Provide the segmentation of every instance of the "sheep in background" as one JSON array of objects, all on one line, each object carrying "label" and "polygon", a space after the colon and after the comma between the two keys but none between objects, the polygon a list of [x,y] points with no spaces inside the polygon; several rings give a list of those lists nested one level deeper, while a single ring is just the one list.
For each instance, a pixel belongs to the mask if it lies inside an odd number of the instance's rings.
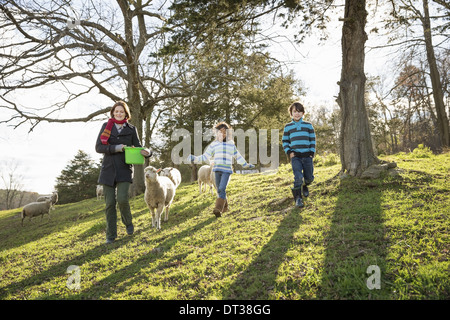
[{"label": "sheep in background", "polygon": [[52,206],[53,206],[57,203],[58,199],[58,194],[55,190],[55,193],[54,191],[51,197],[52,202]]},{"label": "sheep in background", "polygon": [[44,202],[48,199],[52,199],[51,198],[50,196],[41,196],[37,198],[36,202]]},{"label": "sheep in background", "polygon": [[161,228],[161,215],[163,210],[165,209],[165,216],[164,221],[167,221],[170,207],[175,195],[176,188],[173,182],[166,176],[159,176],[158,174],[161,169],[156,170],[153,166],[149,166],[144,169],[145,182],[146,188],[144,196],[145,201],[152,215],[152,227],[156,227],[159,231]]},{"label": "sheep in background", "polygon": [[23,207],[22,212],[22,219],[21,223],[23,228],[23,221],[25,217],[29,217],[31,222],[31,218],[42,214],[41,219],[42,220],[44,214],[48,214],[50,220],[50,208],[52,208],[52,202],[51,198],[50,198],[43,202],[33,202],[28,204]]},{"label": "sheep in background", "polygon": [[98,185],[97,184],[96,189],[97,200],[99,200],[103,197],[104,197],[103,189],[103,185]]},{"label": "sheep in background", "polygon": [[207,190],[207,185],[208,187],[209,185],[211,194],[214,195],[213,186],[215,190],[216,189],[215,180],[215,175],[213,171],[212,170],[212,165],[204,165],[199,168],[198,173],[198,182],[200,195],[202,192],[203,186],[205,186],[205,193]]},{"label": "sheep in background", "polygon": [[41,196],[35,201],[38,202],[44,202],[48,199],[50,199],[52,204],[52,210],[55,210],[54,205],[57,203],[58,199],[58,193],[55,191],[54,191],[51,196]]},{"label": "sheep in background", "polygon": [[171,167],[167,167],[167,168],[162,169],[160,173],[160,176],[164,176],[169,177],[169,178],[174,184],[176,188],[178,187],[181,182],[181,174],[179,170],[175,168]]}]

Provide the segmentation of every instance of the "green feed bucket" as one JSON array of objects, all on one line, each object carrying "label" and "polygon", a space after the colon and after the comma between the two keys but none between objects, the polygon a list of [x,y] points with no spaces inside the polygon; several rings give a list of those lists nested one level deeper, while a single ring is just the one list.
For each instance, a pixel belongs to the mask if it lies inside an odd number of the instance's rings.
[{"label": "green feed bucket", "polygon": [[142,155],[141,155],[140,151],[144,149],[143,147],[125,147],[125,162],[128,164],[144,164],[145,160],[144,156]]}]

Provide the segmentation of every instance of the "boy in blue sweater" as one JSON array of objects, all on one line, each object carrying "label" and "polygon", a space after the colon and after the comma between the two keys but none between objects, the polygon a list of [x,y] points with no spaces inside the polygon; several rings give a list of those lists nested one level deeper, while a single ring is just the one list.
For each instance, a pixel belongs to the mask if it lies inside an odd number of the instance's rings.
[{"label": "boy in blue sweater", "polygon": [[313,172],[313,158],[316,151],[316,138],[314,129],[311,123],[302,120],[305,112],[303,105],[298,102],[294,102],[289,108],[289,113],[293,121],[285,125],[282,141],[284,151],[289,156],[294,174],[294,185],[292,189],[296,207],[304,207],[302,196],[306,198],[309,194],[308,185],[312,183],[314,179]]}]

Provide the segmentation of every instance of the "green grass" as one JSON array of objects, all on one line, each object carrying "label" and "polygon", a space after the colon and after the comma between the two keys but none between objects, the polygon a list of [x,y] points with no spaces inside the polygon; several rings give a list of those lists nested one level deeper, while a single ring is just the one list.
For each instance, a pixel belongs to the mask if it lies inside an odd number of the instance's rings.
[{"label": "green grass", "polygon": [[[151,228],[151,218],[142,195],[130,200],[136,233],[129,237],[119,219],[117,241],[112,245],[105,245],[104,202],[93,199],[66,205],[58,205],[49,218],[26,220],[21,228],[20,209],[0,211],[0,299],[393,299],[450,299],[449,181],[450,157],[448,153],[424,158],[412,158],[401,155],[382,158],[397,162],[402,171],[398,177],[385,176],[375,181],[337,178],[340,165],[317,167],[305,208],[294,208],[290,189],[293,179],[290,166],[282,166],[276,174],[233,175],[227,189],[231,211],[218,219],[212,213],[214,198],[208,194],[199,195],[197,184],[183,183],[178,189],[168,222],[163,222],[161,232]],[[370,275],[366,271],[371,264],[381,269],[381,289],[368,289],[366,282]],[[72,265],[80,266],[80,290],[69,289],[67,268]]]}]

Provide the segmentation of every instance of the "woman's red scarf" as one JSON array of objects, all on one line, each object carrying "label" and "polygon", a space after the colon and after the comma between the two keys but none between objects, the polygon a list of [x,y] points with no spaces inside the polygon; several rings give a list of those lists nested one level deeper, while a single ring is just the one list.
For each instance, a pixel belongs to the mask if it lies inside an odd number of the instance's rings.
[{"label": "woman's red scarf", "polygon": [[104,131],[103,132],[100,137],[102,144],[108,144],[108,140],[110,136],[112,128],[114,124],[114,123],[121,124],[126,123],[127,121],[127,119],[121,120],[120,121],[115,119],[116,118],[112,118],[108,120],[108,121]]}]

